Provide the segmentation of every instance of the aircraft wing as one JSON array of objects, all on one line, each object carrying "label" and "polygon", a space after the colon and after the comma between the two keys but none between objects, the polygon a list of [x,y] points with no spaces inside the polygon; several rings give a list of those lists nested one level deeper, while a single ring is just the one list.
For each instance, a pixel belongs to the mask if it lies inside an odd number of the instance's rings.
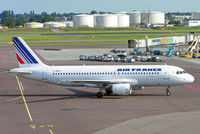
[{"label": "aircraft wing", "polygon": [[116,79],[112,80],[65,80],[62,82],[75,82],[80,83],[81,82],[95,84],[117,84],[126,83],[130,83],[132,85],[138,85],[138,81],[135,79]]}]

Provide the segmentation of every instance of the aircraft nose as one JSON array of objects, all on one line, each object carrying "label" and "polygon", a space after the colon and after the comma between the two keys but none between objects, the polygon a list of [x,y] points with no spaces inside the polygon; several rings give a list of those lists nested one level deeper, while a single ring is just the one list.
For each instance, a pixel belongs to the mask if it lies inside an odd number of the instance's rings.
[{"label": "aircraft nose", "polygon": [[189,74],[187,77],[187,81],[190,83],[194,82],[195,78],[191,75]]}]

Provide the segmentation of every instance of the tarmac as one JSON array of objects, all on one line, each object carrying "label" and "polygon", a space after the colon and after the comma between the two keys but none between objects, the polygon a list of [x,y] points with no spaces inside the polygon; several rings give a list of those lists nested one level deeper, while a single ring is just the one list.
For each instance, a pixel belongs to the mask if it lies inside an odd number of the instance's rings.
[{"label": "tarmac", "polygon": [[[164,64],[175,65],[183,68],[195,77],[195,82],[191,84],[187,85],[172,87],[171,90],[172,96],[165,96],[165,87],[147,87],[143,90],[137,91],[131,96],[106,96],[99,100],[95,95],[98,89],[81,87],[68,87],[52,85],[20,77],[18,82],[16,77],[8,74],[9,69],[18,67],[13,46],[0,46],[0,107],[1,105],[0,114],[1,121],[0,124],[0,129],[2,134],[12,134],[10,133],[21,134],[25,133],[34,134],[57,134],[76,133],[81,134],[104,133],[138,133],[142,134],[149,133],[162,133],[166,134],[177,133],[196,133],[200,131],[199,125],[200,123],[199,117],[200,105],[200,67],[199,69],[198,59],[194,59],[198,62],[192,62],[191,59],[170,58],[165,58],[165,63],[151,63],[154,64]],[[72,45],[50,46],[31,46],[32,49],[37,51],[43,51],[43,49],[80,49],[82,48],[86,50],[108,48],[124,48],[124,45],[114,45]],[[88,65],[117,64],[115,63],[95,62],[72,60],[45,60],[42,54],[37,53],[44,63],[51,65],[79,65],[84,64]],[[134,63],[137,64],[151,64],[149,63]],[[127,64],[125,63],[117,63],[120,64]]]}]

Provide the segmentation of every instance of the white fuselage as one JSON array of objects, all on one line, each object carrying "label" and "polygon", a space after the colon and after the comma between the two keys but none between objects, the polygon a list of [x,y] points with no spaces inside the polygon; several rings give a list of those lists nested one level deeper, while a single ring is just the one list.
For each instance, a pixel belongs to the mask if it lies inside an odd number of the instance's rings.
[{"label": "white fuselage", "polygon": [[182,85],[188,83],[194,82],[194,77],[187,73],[185,73],[183,69],[175,66],[161,65],[117,65],[95,66],[84,66],[86,65],[80,66],[50,66],[44,65],[42,66],[37,66],[30,68],[20,68],[10,70],[14,73],[21,72],[32,72],[30,73],[17,73],[21,75],[21,76],[41,81],[53,84],[61,85],[66,86],[80,86],[97,87],[101,87],[104,82],[117,83],[129,83],[133,86],[163,86]]}]

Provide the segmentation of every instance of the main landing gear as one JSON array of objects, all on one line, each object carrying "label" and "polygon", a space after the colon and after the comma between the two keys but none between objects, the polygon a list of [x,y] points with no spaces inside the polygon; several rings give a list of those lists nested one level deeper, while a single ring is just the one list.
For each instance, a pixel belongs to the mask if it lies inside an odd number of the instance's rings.
[{"label": "main landing gear", "polygon": [[166,95],[169,96],[171,95],[170,89],[169,85],[167,88],[166,86]]},{"label": "main landing gear", "polygon": [[98,91],[96,95],[98,98],[102,98],[104,96],[104,92],[100,91],[99,92]]}]

